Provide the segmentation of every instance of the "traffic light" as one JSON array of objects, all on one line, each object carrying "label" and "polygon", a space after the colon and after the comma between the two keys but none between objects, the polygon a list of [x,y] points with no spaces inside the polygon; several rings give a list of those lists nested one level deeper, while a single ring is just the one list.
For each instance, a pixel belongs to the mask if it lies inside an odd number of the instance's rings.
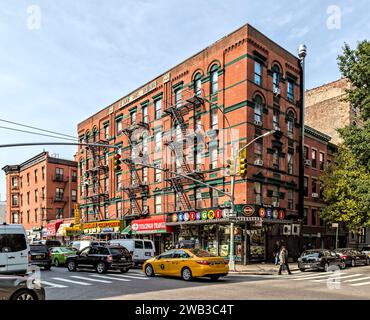
[{"label": "traffic light", "polygon": [[228,159],[226,162],[226,174],[227,176],[231,176],[235,174],[235,164],[234,160]]},{"label": "traffic light", "polygon": [[245,150],[243,151],[245,152],[239,153],[239,174],[241,177],[245,177],[247,174],[247,160]]},{"label": "traffic light", "polygon": [[114,162],[113,160],[114,167],[114,171],[116,172],[121,171],[121,165],[120,167],[121,162],[120,157],[121,159],[121,155],[117,153],[114,156]]}]

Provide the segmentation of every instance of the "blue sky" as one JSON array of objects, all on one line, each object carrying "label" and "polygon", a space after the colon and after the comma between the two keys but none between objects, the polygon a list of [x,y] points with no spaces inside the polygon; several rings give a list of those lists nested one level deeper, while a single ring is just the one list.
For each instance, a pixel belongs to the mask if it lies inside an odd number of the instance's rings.
[{"label": "blue sky", "polygon": [[[354,46],[358,40],[369,39],[370,23],[368,12],[370,8],[369,0],[345,1],[291,1],[207,0],[168,1],[130,0],[73,0],[45,1],[2,0],[0,6],[0,119],[6,119],[74,135],[79,122],[237,28],[248,22],[279,44],[295,54],[300,43],[305,43],[309,49],[306,64],[308,89],[340,78],[335,57],[341,52],[341,47],[345,41]],[[9,164],[19,163],[42,151],[44,147],[27,147],[15,149],[0,149],[0,167]],[[54,139],[15,133],[0,128],[1,143],[50,141]],[[61,157],[73,159],[74,147],[51,147],[45,147],[51,153],[57,153]],[[40,29],[32,29],[28,27],[34,16],[29,10],[31,5],[36,5],[40,10]],[[5,196],[5,174],[0,172],[0,192],[2,201]],[[331,18],[335,10],[340,10],[340,24],[333,25]],[[7,124],[0,122],[0,127]]]}]

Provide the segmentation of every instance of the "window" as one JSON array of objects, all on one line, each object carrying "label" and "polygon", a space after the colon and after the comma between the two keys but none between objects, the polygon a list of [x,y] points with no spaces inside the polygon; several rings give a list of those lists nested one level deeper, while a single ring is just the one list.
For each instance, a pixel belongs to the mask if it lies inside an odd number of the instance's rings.
[{"label": "window", "polygon": [[292,80],[288,80],[287,83],[287,99],[290,101],[294,101],[294,82]]},{"label": "window", "polygon": [[262,122],[262,98],[260,96],[256,96],[254,102],[255,102],[254,107],[254,119],[255,123],[257,121]]},{"label": "window", "polygon": [[64,172],[63,168],[56,168],[56,181],[63,181]]},{"label": "window", "polygon": [[44,208],[40,209],[42,210],[42,218],[41,216],[43,222],[46,218],[46,209]]},{"label": "window", "polygon": [[62,208],[57,208],[56,211],[56,219],[63,219],[64,211],[64,209]]},{"label": "window", "polygon": [[27,222],[30,223],[30,210],[27,210]]},{"label": "window", "polygon": [[23,188],[23,176],[21,176],[20,179],[20,187]]},{"label": "window", "polygon": [[273,168],[275,169],[279,169],[279,154],[277,149],[275,149],[273,154],[272,155],[272,160]]},{"label": "window", "polygon": [[[17,252],[22,251],[27,249],[27,242],[25,236],[22,234],[3,234],[1,235],[0,236],[0,252],[4,253],[9,252]],[[12,223],[18,223],[18,217],[18,213],[13,213],[13,220],[17,221]]]},{"label": "window", "polygon": [[201,96],[201,76],[199,73],[195,76],[194,83],[194,94],[197,96]]},{"label": "window", "polygon": [[320,199],[324,199],[324,189],[322,185],[322,183],[320,183],[319,188],[319,195]]},{"label": "window", "polygon": [[316,157],[317,151],[313,149],[312,148],[311,155],[311,164],[313,168],[316,168],[317,167],[316,162]]},{"label": "window", "polygon": [[273,128],[276,130],[280,130],[279,121],[279,114],[280,114],[279,110],[274,109],[273,112]]},{"label": "window", "polygon": [[56,200],[62,201],[61,200],[63,199],[64,193],[64,189],[60,188],[56,188]]},{"label": "window", "polygon": [[294,173],[294,158],[293,154],[288,153],[287,157],[288,161],[288,174],[289,174],[293,175]]},{"label": "window", "polygon": [[27,192],[27,205],[31,204],[30,203],[30,192]]},{"label": "window", "polygon": [[11,180],[11,184],[12,188],[17,188],[18,186],[18,177],[12,177]]},{"label": "window", "polygon": [[218,108],[217,110],[216,108],[211,110],[211,129],[213,130],[217,130],[218,128]]},{"label": "window", "polygon": [[320,166],[320,170],[324,170],[324,153],[320,152],[319,155]]},{"label": "window", "polygon": [[122,174],[120,173],[119,172],[116,176],[116,189],[118,192],[122,190]]},{"label": "window", "polygon": [[308,177],[304,177],[304,196],[308,197]]},{"label": "window", "polygon": [[35,183],[37,183],[37,175],[38,171],[36,168],[34,171],[34,175]]},{"label": "window", "polygon": [[261,87],[262,83],[262,64],[256,61],[254,63],[254,80],[255,84],[260,85]]},{"label": "window", "polygon": [[308,208],[304,208],[303,217],[303,225],[307,225],[308,223],[307,218],[308,220]]},{"label": "window", "polygon": [[294,209],[294,194],[293,190],[288,190],[288,209]]},{"label": "window", "polygon": [[104,219],[108,219],[109,214],[108,213],[108,204],[104,204]]},{"label": "window", "polygon": [[309,148],[306,146],[304,146],[304,160],[308,160]]},{"label": "window", "polygon": [[116,120],[116,129],[117,135],[121,135],[122,133],[122,120],[120,119],[118,120]]},{"label": "window", "polygon": [[279,89],[280,85],[280,72],[279,68],[275,65],[273,68],[273,88],[274,92]]},{"label": "window", "polygon": [[196,170],[202,170],[202,155],[201,150],[199,150],[195,149],[194,152],[194,156],[195,160]]},{"label": "window", "polygon": [[211,169],[216,169],[218,165],[218,152],[217,147],[213,147],[210,152],[210,157]]},{"label": "window", "polygon": [[72,201],[77,201],[77,190],[71,190],[71,195]]},{"label": "window", "polygon": [[219,192],[213,189],[210,189],[211,201],[211,206],[213,207],[217,207],[219,204],[218,199],[219,201],[218,193]]},{"label": "window", "polygon": [[34,221],[37,222],[38,222],[38,209],[36,208],[34,213],[35,213]]},{"label": "window", "polygon": [[263,147],[262,142],[261,140],[257,140],[254,144],[254,150],[255,160],[262,160],[262,151]]},{"label": "window", "polygon": [[23,194],[20,194],[20,205],[23,206]]},{"label": "window", "polygon": [[149,168],[145,167],[142,169],[142,173],[143,181],[144,183],[148,183],[148,169]]},{"label": "window", "polygon": [[312,226],[316,226],[317,224],[317,210],[315,209],[311,209],[311,224]]},{"label": "window", "polygon": [[[162,171],[158,169],[155,169],[155,183],[157,183],[161,181],[161,173]],[[156,167],[161,168],[161,163],[156,163]]]},{"label": "window", "polygon": [[41,197],[42,195],[42,200],[45,200],[46,196],[45,195],[45,187],[42,187],[42,193]]},{"label": "window", "polygon": [[18,206],[18,195],[12,195],[12,206]]},{"label": "window", "polygon": [[196,188],[195,190],[195,194],[196,208],[201,208],[203,207],[202,198],[201,190],[200,188]]},{"label": "window", "polygon": [[77,182],[77,171],[72,171],[72,182]]},{"label": "window", "polygon": [[162,200],[161,202],[162,198],[161,195],[156,195],[154,196],[155,208],[155,213],[161,213],[162,211]]},{"label": "window", "polygon": [[262,184],[260,182],[256,182],[254,183],[255,199],[255,203],[259,205],[262,204]]},{"label": "window", "polygon": [[42,179],[44,182],[45,178],[45,168],[43,165],[42,170]]},{"label": "window", "polygon": [[317,193],[317,179],[313,178],[312,179],[312,193]]},{"label": "window", "polygon": [[104,127],[104,136],[107,141],[110,137],[109,132],[109,124],[105,124]]},{"label": "window", "polygon": [[35,203],[39,202],[38,201],[38,191],[37,188],[34,192],[35,199]]},{"label": "window", "polygon": [[144,239],[144,249],[154,249],[151,241],[145,241]]},{"label": "window", "polygon": [[123,212],[122,209],[122,202],[116,202],[116,215],[117,217],[121,217]]},{"label": "window", "polygon": [[143,212],[148,212],[149,209],[148,204],[148,198],[144,197],[143,199],[142,197],[142,208]]},{"label": "window", "polygon": [[154,101],[155,111],[155,120],[157,120],[161,118],[162,114],[162,99],[158,99]]},{"label": "window", "polygon": [[175,104],[177,108],[181,107],[182,103],[182,90],[183,89],[179,88],[174,91],[175,100]]},{"label": "window", "polygon": [[143,123],[144,123],[148,124],[149,122],[148,110],[148,106],[146,105],[142,107],[142,119]]},{"label": "window", "polygon": [[138,113],[134,112],[131,112],[130,114],[131,124],[137,123],[136,122],[136,114]]},{"label": "window", "polygon": [[27,183],[29,187],[30,179],[30,175],[28,172],[26,176],[27,178]]},{"label": "window", "polygon": [[288,112],[287,123],[288,135],[289,137],[293,137],[294,121],[294,113],[291,111]]},{"label": "window", "polygon": [[279,187],[277,186],[272,186],[272,206],[277,207],[279,206]]},{"label": "window", "polygon": [[218,68],[216,65],[212,67],[210,77],[211,83],[210,90],[210,94],[214,94],[217,93],[218,89]]},{"label": "window", "polygon": [[135,249],[143,249],[143,241],[139,240],[134,242],[135,244]]},{"label": "window", "polygon": [[162,140],[161,142],[162,138],[162,134],[161,131],[157,131],[154,135],[155,148],[155,152],[161,151],[162,145],[161,146]]}]

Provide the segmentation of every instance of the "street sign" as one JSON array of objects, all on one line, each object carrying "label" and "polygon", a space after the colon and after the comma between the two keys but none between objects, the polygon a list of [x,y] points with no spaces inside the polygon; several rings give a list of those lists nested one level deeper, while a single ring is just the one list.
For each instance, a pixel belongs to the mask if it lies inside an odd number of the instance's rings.
[{"label": "street sign", "polygon": [[337,223],[332,223],[332,227],[334,228],[338,228],[339,226],[339,224]]},{"label": "street sign", "polygon": [[80,214],[79,205],[77,204],[75,204],[74,212],[75,218],[75,224],[79,224],[80,222]]}]

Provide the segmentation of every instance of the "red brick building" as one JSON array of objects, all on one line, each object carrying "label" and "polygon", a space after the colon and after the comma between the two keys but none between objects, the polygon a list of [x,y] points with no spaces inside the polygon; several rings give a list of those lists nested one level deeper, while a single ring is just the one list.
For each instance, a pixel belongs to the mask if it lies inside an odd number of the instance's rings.
[{"label": "red brick building", "polygon": [[[8,165],[2,168],[6,175],[7,204],[6,211],[6,223],[19,223],[23,224],[31,239],[40,239],[42,235],[42,230],[45,229],[43,236],[55,237],[59,225],[65,220],[73,218],[74,214],[74,207],[77,202],[77,162],[66,160],[50,156],[48,152],[42,152],[34,157],[18,165]],[[46,235],[46,229],[50,231]]]},{"label": "red brick building", "polygon": [[[241,147],[254,138],[273,129],[276,133],[256,142],[247,149],[248,168],[246,177],[237,176],[235,190],[238,218],[235,240],[237,260],[263,260],[272,258],[272,243],[281,237],[284,224],[290,224],[298,219],[298,166],[300,79],[299,59],[248,24],[240,28],[78,124],[78,134],[81,142],[101,142],[120,147],[122,156],[121,170],[114,171],[114,151],[102,148],[79,148],[75,161],[79,161],[79,202],[83,219],[87,224],[83,225],[84,233],[113,237],[120,236],[115,228],[99,228],[98,221],[122,221],[123,234],[130,233],[136,236],[150,237],[156,242],[157,250],[161,251],[180,240],[199,241],[200,246],[214,253],[227,256],[228,252],[230,232],[227,205],[230,198],[223,193],[230,193],[230,178],[224,170],[226,162],[231,156],[231,141],[234,148]],[[203,181],[220,190],[220,192],[169,172],[138,166],[133,163],[144,160],[168,170]],[[299,252],[296,239],[297,235],[285,237],[294,252]],[[262,224],[251,220],[262,218]]]}]

